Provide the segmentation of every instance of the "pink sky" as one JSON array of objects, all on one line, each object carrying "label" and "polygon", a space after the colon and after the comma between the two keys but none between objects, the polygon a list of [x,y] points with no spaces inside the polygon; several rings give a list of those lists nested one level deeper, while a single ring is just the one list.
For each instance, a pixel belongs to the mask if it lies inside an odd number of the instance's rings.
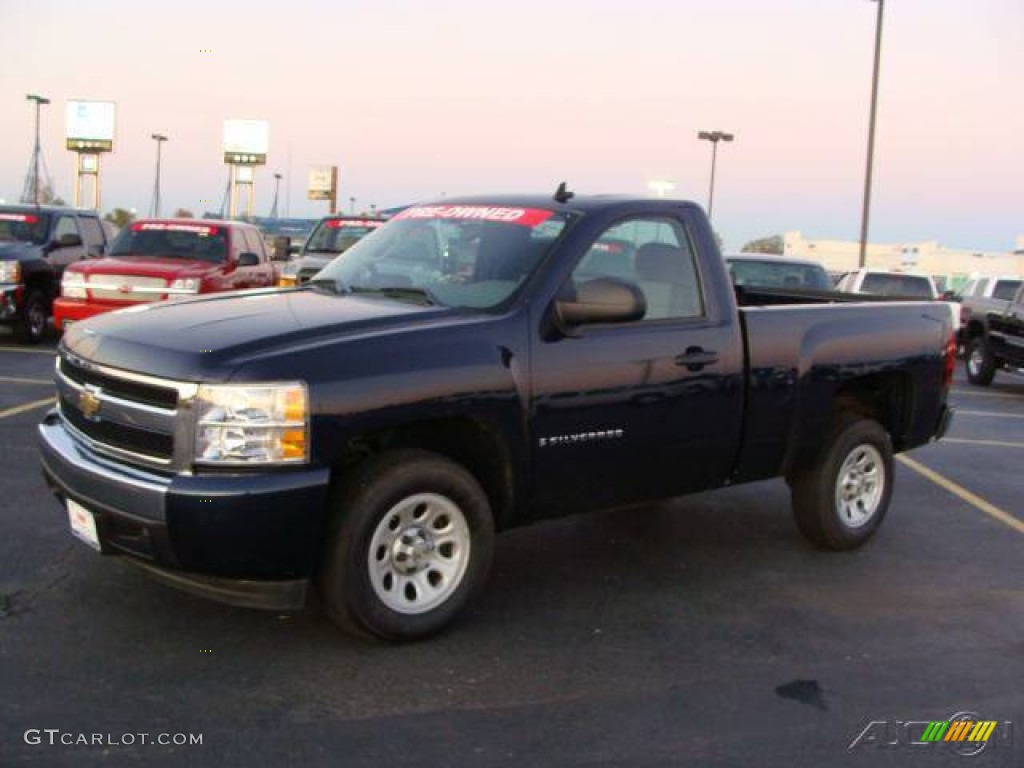
[{"label": "pink sky", "polygon": [[[865,0],[574,0],[495,3],[478,0],[202,3],[186,0],[166,4],[0,0],[0,45],[6,64],[0,72],[0,197],[13,201],[19,196],[31,153],[33,112],[24,94],[41,93],[54,101],[44,112],[43,149],[58,193],[71,200],[74,156],[63,148],[65,102],[69,99],[112,100],[118,104],[116,149],[104,159],[104,211],[117,206],[149,212],[156,151],[150,133],[165,132],[162,208],[218,209],[226,176],[221,155],[222,122],[227,118],[265,118],[271,125],[269,166],[257,172],[256,213],[269,212],[275,171],[285,174],[280,207],[295,216],[320,216],[326,205],[304,200],[309,165],[339,164],[342,200],[387,207],[442,194],[551,190],[564,178],[580,193],[646,193],[647,180],[666,177],[679,183],[675,195],[706,204],[711,145],[695,138],[702,128],[732,131],[737,141],[720,146],[714,223],[732,249],[756,237],[799,228],[809,237],[856,239],[859,231],[876,4]],[[871,239],[877,242],[933,239],[957,247],[1007,251],[1024,231],[1024,2],[1017,0],[889,0],[886,6]]]}]

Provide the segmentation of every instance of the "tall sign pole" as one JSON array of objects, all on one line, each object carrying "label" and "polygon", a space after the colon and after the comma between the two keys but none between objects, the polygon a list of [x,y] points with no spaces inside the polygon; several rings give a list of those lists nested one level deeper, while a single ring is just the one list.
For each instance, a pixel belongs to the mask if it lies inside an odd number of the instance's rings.
[{"label": "tall sign pole", "polygon": [[112,152],[114,145],[116,117],[116,105],[112,102],[71,100],[67,103],[66,118],[66,148],[76,154],[76,165],[74,199],[76,206],[82,206],[82,189],[84,180],[92,179],[91,207],[98,210],[101,203],[100,157],[103,153]]},{"label": "tall sign pole", "polygon": [[254,167],[266,165],[269,142],[269,123],[261,120],[240,120],[234,119],[224,121],[224,162],[230,166],[230,199],[229,218],[235,218],[238,213],[239,193],[244,189],[246,193],[245,217],[252,218],[254,210]]},{"label": "tall sign pole", "polygon": [[877,105],[884,6],[884,0],[873,0],[878,4],[877,14],[874,59],[870,110],[868,143],[860,239],[859,258],[859,265],[862,269],[867,266],[867,247],[870,211],[870,203],[873,173],[873,162]]}]

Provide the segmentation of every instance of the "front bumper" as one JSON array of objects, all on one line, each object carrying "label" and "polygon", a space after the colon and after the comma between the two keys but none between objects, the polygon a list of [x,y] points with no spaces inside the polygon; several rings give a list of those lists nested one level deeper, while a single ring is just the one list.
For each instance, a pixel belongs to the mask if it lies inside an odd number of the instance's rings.
[{"label": "front bumper", "polygon": [[55,409],[46,415],[38,428],[43,475],[58,499],[72,499],[93,513],[103,553],[125,557],[166,583],[221,602],[276,610],[300,608],[304,603],[307,586],[315,566],[324,520],[329,473],[325,468],[243,474],[161,474],[129,466],[96,453],[72,438]]},{"label": "front bumper", "polygon": [[60,297],[54,300],[53,307],[53,315],[55,328],[59,331],[65,330],[65,325],[87,319],[94,316],[115,310],[132,306],[132,304],[105,304],[89,302],[85,300]]}]

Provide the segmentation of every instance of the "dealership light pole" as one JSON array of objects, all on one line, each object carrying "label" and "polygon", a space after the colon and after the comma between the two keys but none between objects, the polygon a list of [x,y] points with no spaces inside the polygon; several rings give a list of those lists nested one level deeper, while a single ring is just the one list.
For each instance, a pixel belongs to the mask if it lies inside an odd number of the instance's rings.
[{"label": "dealership light pole", "polygon": [[274,197],[269,217],[272,219],[278,219],[278,205],[280,180],[282,179],[282,174],[278,173],[273,174],[275,181]]},{"label": "dealership light pole", "polygon": [[161,165],[161,149],[162,143],[168,140],[167,136],[155,133],[150,136],[156,143],[157,148],[156,161],[156,170],[152,213],[153,217],[160,217],[160,187]]},{"label": "dealership light pole", "polygon": [[701,140],[706,140],[712,142],[713,149],[712,154],[711,171],[708,204],[708,218],[711,219],[713,210],[713,204],[717,148],[718,141],[732,142],[734,139],[734,134],[724,132],[715,130],[717,131],[700,131],[697,137]]},{"label": "dealership light pole", "polygon": [[46,105],[50,103],[49,99],[36,94],[27,94],[26,99],[35,103],[35,140],[30,175],[26,182],[22,196],[22,202],[31,203],[37,205],[41,204],[39,176],[41,157],[40,128],[40,109],[42,105]]},{"label": "dealership light pole", "polygon": [[884,0],[871,0],[877,3],[877,14],[874,57],[871,97],[866,167],[859,252],[859,266],[863,269],[867,264],[867,248],[873,168],[873,161],[878,87],[880,63],[884,6]]}]

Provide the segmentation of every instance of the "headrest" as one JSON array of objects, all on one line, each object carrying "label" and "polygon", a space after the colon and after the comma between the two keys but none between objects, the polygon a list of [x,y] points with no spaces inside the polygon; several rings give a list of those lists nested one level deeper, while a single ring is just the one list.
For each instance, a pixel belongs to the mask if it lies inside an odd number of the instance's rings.
[{"label": "headrest", "polygon": [[659,243],[647,243],[638,248],[635,262],[637,275],[642,281],[677,283],[684,275],[684,263],[685,255],[682,249],[670,245]]}]

